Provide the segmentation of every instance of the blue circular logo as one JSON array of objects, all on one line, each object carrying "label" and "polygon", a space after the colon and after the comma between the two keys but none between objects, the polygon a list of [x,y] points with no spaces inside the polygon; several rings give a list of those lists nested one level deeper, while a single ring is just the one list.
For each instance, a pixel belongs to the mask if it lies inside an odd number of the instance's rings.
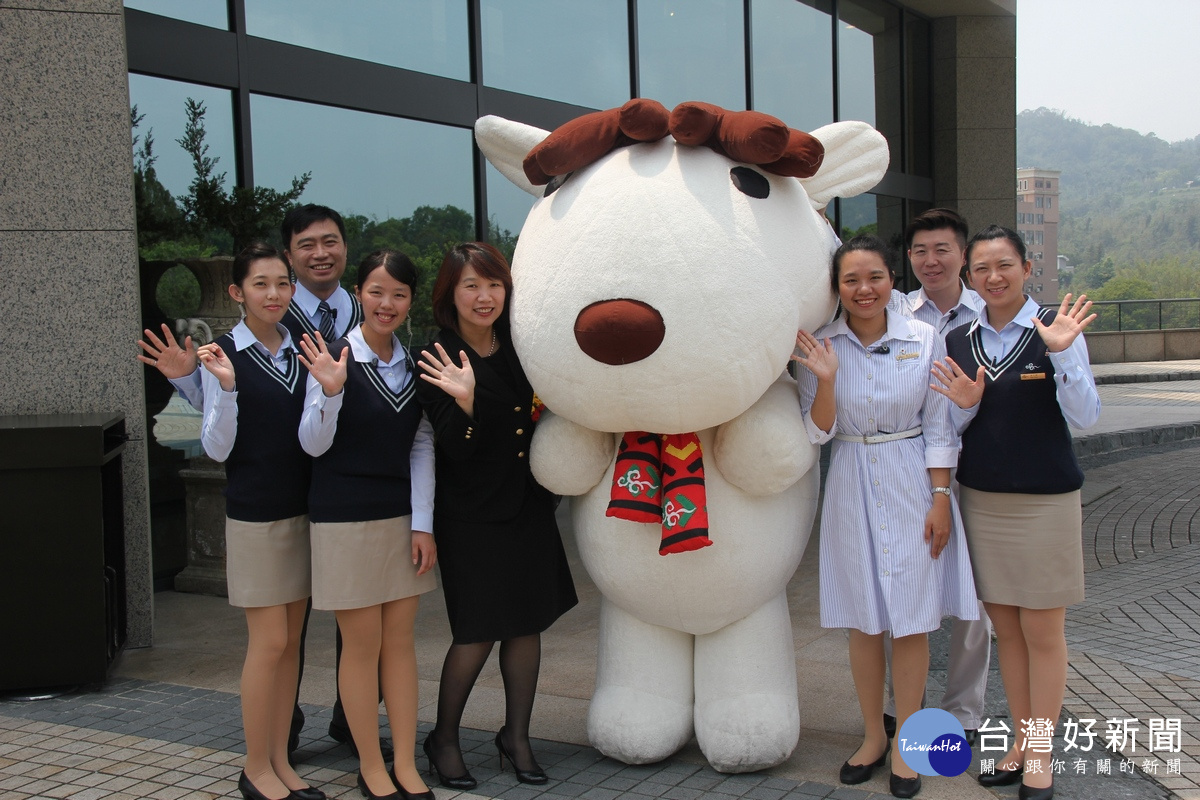
[{"label": "blue circular logo", "polygon": [[966,771],[972,760],[972,751],[965,739],[965,731],[956,718],[948,712],[937,708],[921,709],[908,718],[897,733],[900,755],[905,764],[920,775],[954,777]]}]

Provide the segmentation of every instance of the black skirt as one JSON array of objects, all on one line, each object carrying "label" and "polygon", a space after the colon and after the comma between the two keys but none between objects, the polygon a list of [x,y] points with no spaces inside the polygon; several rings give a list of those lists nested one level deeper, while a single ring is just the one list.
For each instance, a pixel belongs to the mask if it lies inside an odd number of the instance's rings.
[{"label": "black skirt", "polygon": [[552,499],[543,491],[527,491],[520,512],[512,521],[483,523],[469,522],[435,514],[435,528],[443,591],[454,644],[498,641],[540,633],[578,602],[555,517]]}]

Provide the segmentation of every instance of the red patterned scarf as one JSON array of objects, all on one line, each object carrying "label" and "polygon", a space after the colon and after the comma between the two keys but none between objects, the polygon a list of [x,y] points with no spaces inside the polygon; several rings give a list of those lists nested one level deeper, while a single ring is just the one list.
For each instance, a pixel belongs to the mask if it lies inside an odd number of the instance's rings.
[{"label": "red patterned scarf", "polygon": [[622,439],[616,461],[607,516],[638,522],[660,522],[662,527],[659,555],[695,550],[709,546],[705,485],[700,442],[696,433],[676,434],[655,434],[644,432],[626,432]]}]

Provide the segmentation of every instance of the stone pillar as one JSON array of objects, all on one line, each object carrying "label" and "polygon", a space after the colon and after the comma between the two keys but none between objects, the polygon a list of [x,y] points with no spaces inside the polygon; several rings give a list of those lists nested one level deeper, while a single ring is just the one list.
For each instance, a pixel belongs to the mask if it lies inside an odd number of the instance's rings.
[{"label": "stone pillar", "polygon": [[1016,19],[1014,15],[946,17],[932,20],[934,183],[935,204],[953,207],[968,219],[972,232],[994,222],[1014,229],[1016,224]]},{"label": "stone pillar", "polygon": [[142,367],[134,358],[140,317],[127,68],[123,10],[121,0],[0,0],[0,81],[4,98],[0,105],[0,277],[5,309],[0,319],[0,414],[124,412],[130,440],[123,457],[129,647],[151,645],[153,615]]}]

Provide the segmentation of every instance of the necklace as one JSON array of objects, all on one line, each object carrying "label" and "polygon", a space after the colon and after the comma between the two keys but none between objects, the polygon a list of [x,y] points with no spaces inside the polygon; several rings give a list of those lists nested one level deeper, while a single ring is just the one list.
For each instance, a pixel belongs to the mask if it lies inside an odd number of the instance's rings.
[{"label": "necklace", "polygon": [[497,337],[496,332],[494,327],[493,327],[491,339],[491,345],[488,352],[485,357],[489,357],[493,355],[497,347]]}]

